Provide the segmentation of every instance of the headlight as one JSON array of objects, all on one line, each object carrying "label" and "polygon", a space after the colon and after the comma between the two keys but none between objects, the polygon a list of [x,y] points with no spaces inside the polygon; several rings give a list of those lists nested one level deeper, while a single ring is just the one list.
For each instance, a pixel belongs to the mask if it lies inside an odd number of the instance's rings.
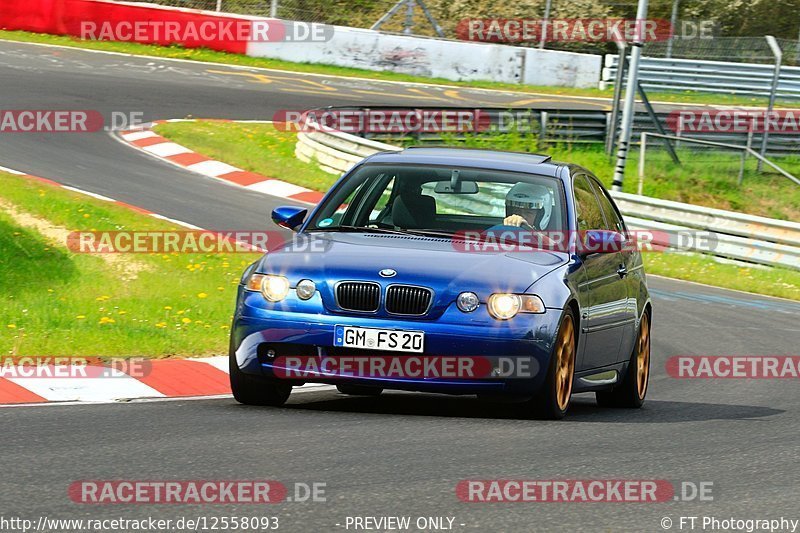
[{"label": "headlight", "polygon": [[278,302],[283,300],[288,294],[290,285],[288,280],[285,276],[258,274],[253,274],[248,281],[247,286],[247,290],[256,291],[260,291],[267,300],[273,302]]},{"label": "headlight", "polygon": [[458,295],[457,300],[457,306],[460,311],[467,313],[472,312],[476,310],[479,305],[479,298],[475,293],[471,292],[463,292]]},{"label": "headlight", "polygon": [[545,306],[541,299],[535,295],[524,295],[501,293],[495,293],[490,296],[487,303],[487,307],[490,314],[495,318],[501,320],[507,320],[512,318],[521,312],[526,313],[545,313]]},{"label": "headlight", "polygon": [[296,292],[298,297],[302,300],[307,300],[311,298],[316,292],[316,288],[315,283],[311,280],[305,279],[298,282],[296,286]]}]

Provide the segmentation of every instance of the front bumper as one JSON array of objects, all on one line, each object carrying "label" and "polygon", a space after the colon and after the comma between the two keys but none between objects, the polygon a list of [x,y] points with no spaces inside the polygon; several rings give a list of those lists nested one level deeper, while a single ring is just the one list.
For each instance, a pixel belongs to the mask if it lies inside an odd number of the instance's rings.
[{"label": "front bumper", "polygon": [[[494,368],[501,368],[507,372],[478,378],[459,376],[440,377],[380,376],[305,375],[299,382],[345,383],[367,385],[391,389],[462,394],[530,395],[537,390],[545,376],[562,310],[549,308],[544,314],[521,314],[507,322],[491,318],[483,305],[473,313],[465,314],[452,305],[438,319],[430,320],[395,317],[373,317],[329,313],[324,309],[318,295],[306,302],[268,303],[259,294],[241,291],[232,329],[232,349],[242,372],[270,377],[283,378],[290,374],[284,362],[287,357],[296,356],[324,358],[341,356],[343,348],[334,348],[334,328],[338,325],[421,331],[425,332],[425,349],[423,354],[392,353],[394,357],[409,355],[430,358],[445,357],[450,360],[461,357],[479,358]],[[349,349],[347,355],[372,356],[368,350]]]}]

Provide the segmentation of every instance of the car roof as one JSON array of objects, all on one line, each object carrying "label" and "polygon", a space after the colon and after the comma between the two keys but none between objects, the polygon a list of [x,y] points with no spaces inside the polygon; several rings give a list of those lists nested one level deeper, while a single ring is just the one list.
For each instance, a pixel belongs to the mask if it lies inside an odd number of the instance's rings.
[{"label": "car roof", "polygon": [[560,164],[552,162],[547,155],[466,148],[434,147],[412,147],[399,151],[380,152],[369,157],[365,162],[379,164],[407,164],[440,165],[521,172],[557,177]]}]

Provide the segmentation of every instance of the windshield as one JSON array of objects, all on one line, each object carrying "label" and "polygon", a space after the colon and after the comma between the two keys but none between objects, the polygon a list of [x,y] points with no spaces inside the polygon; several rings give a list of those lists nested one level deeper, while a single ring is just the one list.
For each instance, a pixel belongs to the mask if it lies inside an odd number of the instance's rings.
[{"label": "windshield", "polygon": [[452,234],[463,231],[480,231],[511,226],[540,231],[563,231],[566,227],[564,194],[560,179],[529,174],[483,169],[433,166],[389,165],[364,165],[339,186],[310,221],[307,231],[422,231]]}]

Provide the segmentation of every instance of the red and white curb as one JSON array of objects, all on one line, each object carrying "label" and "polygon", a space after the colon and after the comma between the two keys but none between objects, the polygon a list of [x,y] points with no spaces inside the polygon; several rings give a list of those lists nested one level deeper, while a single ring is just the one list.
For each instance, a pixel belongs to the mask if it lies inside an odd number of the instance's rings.
[{"label": "red and white curb", "polygon": [[[212,159],[169,140],[152,131],[152,127],[165,122],[185,122],[189,120],[173,119],[171,120],[155,121],[130,130],[120,132],[119,137],[124,142],[153,156],[191,171],[254,191],[305,203],[316,204],[323,198],[323,193],[295,185],[284,181],[241,169],[220,161]],[[218,120],[222,122],[232,122],[227,120]]]},{"label": "red and white curb", "polygon": [[[54,403],[110,403],[142,399],[211,398],[230,395],[227,355],[203,358],[181,359],[148,360],[146,375],[134,377],[116,369],[101,377],[0,377],[0,407]],[[314,383],[295,388],[303,391],[332,389],[332,386]]]},{"label": "red and white curb", "polygon": [[[135,377],[116,371],[110,377],[0,377],[0,407],[71,402],[84,403],[90,402],[104,403],[142,399],[160,399],[222,396],[231,394],[229,383],[227,355],[206,358],[149,360],[149,371],[145,377]],[[59,183],[49,179],[29,174],[0,165],[0,171],[34,180],[108,202],[191,229],[202,230],[202,228],[177,220],[95,193]],[[307,384],[297,388],[303,390],[333,387],[319,384]]]}]

